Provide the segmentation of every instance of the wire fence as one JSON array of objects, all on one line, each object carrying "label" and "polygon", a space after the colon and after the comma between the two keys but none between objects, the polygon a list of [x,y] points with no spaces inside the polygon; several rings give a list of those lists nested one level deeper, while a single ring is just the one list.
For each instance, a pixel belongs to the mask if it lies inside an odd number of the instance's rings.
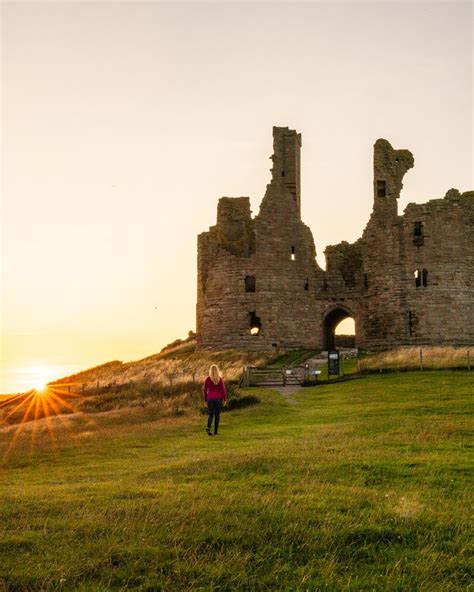
[{"label": "wire fence", "polygon": [[409,348],[383,352],[367,357],[361,357],[357,359],[357,373],[365,373],[403,371],[453,370],[462,370],[471,371],[473,363],[471,348],[454,348],[432,347],[425,348],[420,347],[418,348]]},{"label": "wire fence", "polygon": [[[367,356],[354,353],[341,352],[339,377],[375,373],[440,370],[460,370],[471,371],[473,367],[473,350],[469,348],[420,347],[416,348],[411,347],[372,354]],[[50,387],[60,389],[64,392],[89,396],[105,393],[119,393],[126,390],[139,390],[144,393],[157,394],[172,393],[182,389],[199,390],[202,384],[202,372],[192,368],[185,368],[180,371],[174,371],[157,376],[150,373],[135,379],[113,378],[50,383]],[[327,362],[320,358],[316,364],[296,365],[279,368],[260,366],[245,366],[237,380],[239,386],[257,386],[261,384],[274,382],[286,385],[297,381],[301,384],[310,382],[321,382],[332,377],[327,373]]]}]

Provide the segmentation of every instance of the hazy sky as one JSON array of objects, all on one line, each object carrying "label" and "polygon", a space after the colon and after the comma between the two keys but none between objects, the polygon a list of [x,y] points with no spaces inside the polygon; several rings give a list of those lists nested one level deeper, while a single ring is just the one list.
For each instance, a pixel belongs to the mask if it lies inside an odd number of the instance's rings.
[{"label": "hazy sky", "polygon": [[273,125],[290,126],[302,133],[302,218],[313,230],[319,263],[324,266],[324,246],[360,237],[372,206],[372,146],[377,138],[386,137],[395,148],[409,148],[415,156],[415,167],[406,176],[399,206],[443,196],[451,186],[465,191],[473,188],[473,6],[471,2],[304,2],[303,3],[9,2],[2,3],[2,165],[3,239],[2,274],[3,376],[0,393],[23,389],[39,371],[48,378],[113,359],[130,360],[153,354],[165,344],[195,328],[196,268],[196,235],[215,223],[218,197],[249,195],[255,215],[270,177]]}]

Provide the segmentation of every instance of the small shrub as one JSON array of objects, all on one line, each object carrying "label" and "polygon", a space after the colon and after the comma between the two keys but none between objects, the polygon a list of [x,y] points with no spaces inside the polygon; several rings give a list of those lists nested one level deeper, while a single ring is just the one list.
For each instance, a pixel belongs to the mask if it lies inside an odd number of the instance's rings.
[{"label": "small shrub", "polygon": [[247,407],[253,405],[260,403],[260,399],[258,397],[251,395],[247,395],[242,397],[237,397],[230,399],[227,406],[224,410],[226,409],[229,411],[236,409]]}]

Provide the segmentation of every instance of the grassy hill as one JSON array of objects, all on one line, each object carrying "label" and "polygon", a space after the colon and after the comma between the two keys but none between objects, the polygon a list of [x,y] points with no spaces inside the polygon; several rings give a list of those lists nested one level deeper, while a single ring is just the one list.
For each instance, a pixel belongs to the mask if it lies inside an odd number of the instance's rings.
[{"label": "grassy hill", "polygon": [[253,352],[231,349],[223,351],[196,351],[195,341],[190,340],[171,348],[166,348],[159,353],[140,360],[126,363],[114,361],[77,373],[50,383],[56,385],[74,384],[77,388],[84,384],[86,390],[95,389],[97,380],[102,386],[114,383],[118,385],[126,385],[131,382],[136,383],[145,382],[155,384],[162,383],[169,384],[171,379],[175,382],[183,382],[192,381],[193,373],[197,378],[205,377],[212,363],[217,363],[226,376],[228,380],[234,380],[241,374],[243,366],[247,364],[264,364],[271,358],[272,354],[268,352]]},{"label": "grassy hill", "polygon": [[224,414],[219,437],[207,437],[200,413],[160,416],[126,408],[94,414],[75,413],[23,424],[6,426],[0,430],[0,445],[4,451],[0,495],[0,590],[148,590],[219,590],[412,591],[443,592],[467,590],[473,579],[469,534],[470,455],[473,379],[468,372],[441,371],[398,374],[371,374],[352,381],[307,388],[292,396],[299,402],[290,406],[277,391],[258,389],[240,394],[257,396],[261,403]]},{"label": "grassy hill", "polygon": [[[238,380],[245,365],[263,365],[272,360],[272,352],[251,352],[240,350],[212,351],[195,352],[195,342],[190,340],[141,360],[125,363],[114,361],[50,382],[48,389],[48,397],[39,398],[34,390],[0,402],[0,423],[15,424],[36,418],[83,413],[92,414],[107,412],[115,415],[116,420],[120,415],[126,423],[133,417],[138,421],[140,417],[146,419],[196,413],[202,402],[201,385],[212,363],[218,364],[231,390],[233,382]],[[300,357],[305,352],[293,352],[280,359]]]}]

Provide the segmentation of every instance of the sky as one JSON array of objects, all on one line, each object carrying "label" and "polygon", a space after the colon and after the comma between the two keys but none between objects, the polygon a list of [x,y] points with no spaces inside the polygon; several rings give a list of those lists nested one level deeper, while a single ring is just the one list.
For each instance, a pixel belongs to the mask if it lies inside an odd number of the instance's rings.
[{"label": "sky", "polygon": [[195,327],[197,235],[215,223],[217,200],[223,196],[249,196],[255,215],[270,177],[273,126],[288,126],[302,133],[302,218],[313,231],[319,264],[323,267],[325,246],[360,237],[372,208],[372,148],[380,136],[414,153],[415,167],[405,176],[399,213],[410,203],[442,197],[452,186],[464,191],[473,189],[473,4],[469,2],[412,2],[400,0],[396,2],[118,2],[3,2],[1,6],[1,136],[2,254],[1,261],[2,358],[0,393],[17,392],[46,380],[115,359],[127,361],[151,355]]}]

